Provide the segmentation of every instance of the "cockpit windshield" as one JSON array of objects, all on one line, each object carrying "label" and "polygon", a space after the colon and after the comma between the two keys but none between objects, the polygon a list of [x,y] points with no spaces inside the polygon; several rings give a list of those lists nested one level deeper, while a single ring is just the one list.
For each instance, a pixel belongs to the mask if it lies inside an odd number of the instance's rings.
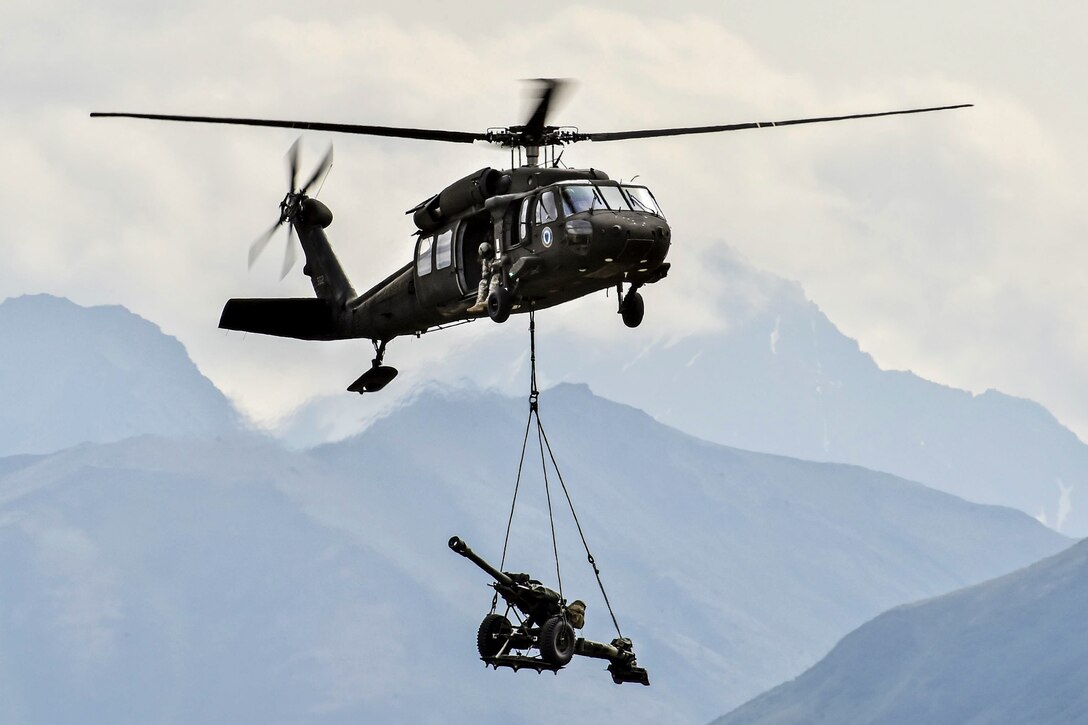
[{"label": "cockpit windshield", "polygon": [[652,213],[663,218],[665,217],[649,189],[643,186],[624,186],[623,188],[627,196],[631,203],[633,209]]},{"label": "cockpit windshield", "polygon": [[568,216],[582,212],[599,210],[647,212],[664,217],[651,192],[644,186],[624,186],[575,182],[561,184],[564,213]]},{"label": "cockpit windshield", "polygon": [[614,211],[626,211],[632,209],[618,186],[601,185],[599,189],[610,209]]},{"label": "cockpit windshield", "polygon": [[562,190],[564,211],[567,216],[582,212],[609,208],[599,190],[594,184],[583,184],[573,185],[563,185]]}]

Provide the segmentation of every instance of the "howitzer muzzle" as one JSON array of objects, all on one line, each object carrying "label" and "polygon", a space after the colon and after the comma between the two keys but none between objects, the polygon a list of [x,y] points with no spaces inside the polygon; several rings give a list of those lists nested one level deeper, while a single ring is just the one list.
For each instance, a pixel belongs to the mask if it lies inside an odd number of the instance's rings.
[{"label": "howitzer muzzle", "polygon": [[514,586],[514,581],[509,575],[496,569],[470,549],[466,543],[457,536],[452,536],[448,542],[449,548],[455,552],[468,559],[474,563],[493,578],[497,582],[506,586]]}]

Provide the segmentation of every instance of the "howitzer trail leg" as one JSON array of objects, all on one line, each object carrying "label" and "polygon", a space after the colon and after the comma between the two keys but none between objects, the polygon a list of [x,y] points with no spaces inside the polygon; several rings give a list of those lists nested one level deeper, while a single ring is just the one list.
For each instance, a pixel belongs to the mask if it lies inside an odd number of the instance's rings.
[{"label": "howitzer trail leg", "polygon": [[575,654],[593,658],[608,660],[610,664],[607,668],[616,684],[627,682],[640,683],[649,686],[648,672],[643,668],[637,666],[635,656],[631,648],[630,640],[623,638],[615,639],[610,645],[580,638],[575,643]]}]

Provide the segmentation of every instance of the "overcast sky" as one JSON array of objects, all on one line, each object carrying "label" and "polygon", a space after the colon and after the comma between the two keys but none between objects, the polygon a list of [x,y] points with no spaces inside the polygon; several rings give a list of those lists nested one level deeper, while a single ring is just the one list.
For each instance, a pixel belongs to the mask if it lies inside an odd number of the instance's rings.
[{"label": "overcast sky", "polygon": [[[975,109],[919,116],[672,139],[575,145],[563,157],[569,165],[602,167],[617,179],[635,176],[655,190],[674,228],[673,275],[647,293],[647,338],[672,338],[726,324],[717,309],[721,281],[704,271],[723,244],[732,246],[761,269],[801,282],[811,299],[881,364],[977,392],[990,388],[1038,400],[1088,440],[1088,283],[1084,207],[1088,75],[1083,42],[1088,10],[1084,3],[952,2],[941,8],[898,2],[692,2],[679,10],[648,2],[515,4],[496,10],[491,3],[246,3],[40,2],[8,1],[0,37],[0,206],[4,257],[0,297],[47,291],[86,304],[123,304],[182,340],[201,369],[253,417],[269,421],[310,396],[341,390],[370,364],[368,342],[305,343],[223,333],[215,328],[223,301],[232,296],[306,296],[312,292],[299,270],[281,284],[279,240],[252,271],[245,269],[248,244],[274,220],[286,184],[283,158],[295,132],[87,118],[91,110],[248,116],[478,130],[524,121],[519,78],[568,76],[580,82],[552,121],[594,131],[767,120],[969,102]],[[313,134],[303,137],[305,167],[334,140],[337,160],[320,196],[337,215],[329,234],[356,288],[364,289],[410,258],[413,226],[402,212],[472,170],[506,163],[509,155],[486,147]],[[392,363],[418,379],[491,326],[477,325],[391,346]],[[583,312],[612,306],[597,295],[555,315],[556,324],[587,327],[602,319]],[[614,317],[599,339],[617,334]]]}]

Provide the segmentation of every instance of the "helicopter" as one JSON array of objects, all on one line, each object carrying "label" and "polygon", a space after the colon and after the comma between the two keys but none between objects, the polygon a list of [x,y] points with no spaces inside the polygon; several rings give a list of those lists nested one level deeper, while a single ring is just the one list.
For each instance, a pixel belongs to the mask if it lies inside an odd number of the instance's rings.
[{"label": "helicopter", "polygon": [[282,276],[293,267],[295,252],[291,234],[297,235],[305,257],[303,272],[312,282],[315,298],[229,299],[219,321],[219,328],[307,340],[370,339],[376,352],[370,368],[346,389],[356,393],[379,392],[399,373],[383,363],[387,344],[396,337],[421,334],[486,316],[500,324],[514,314],[549,308],[601,290],[615,289],[622,323],[634,329],[644,320],[645,304],[639,289],[667,277],[671,229],[653,193],[644,185],[614,181],[602,170],[561,167],[562,147],[579,141],[600,142],[757,129],[968,108],[968,104],[764,122],[591,133],[573,127],[547,124],[552,106],[565,81],[540,78],[536,104],[525,123],[475,132],[282,120],[109,112],[93,112],[90,116],[271,127],[458,143],[486,143],[510,149],[512,166],[506,170],[484,167],[454,182],[407,211],[416,226],[413,259],[362,294],[356,292],[333,251],[325,231],[334,219],[330,208],[310,194],[332,166],[332,146],[305,183],[298,185],[299,141],[288,152],[289,182],[276,223],[250,247],[250,266],[282,225],[287,224],[288,243]]}]

